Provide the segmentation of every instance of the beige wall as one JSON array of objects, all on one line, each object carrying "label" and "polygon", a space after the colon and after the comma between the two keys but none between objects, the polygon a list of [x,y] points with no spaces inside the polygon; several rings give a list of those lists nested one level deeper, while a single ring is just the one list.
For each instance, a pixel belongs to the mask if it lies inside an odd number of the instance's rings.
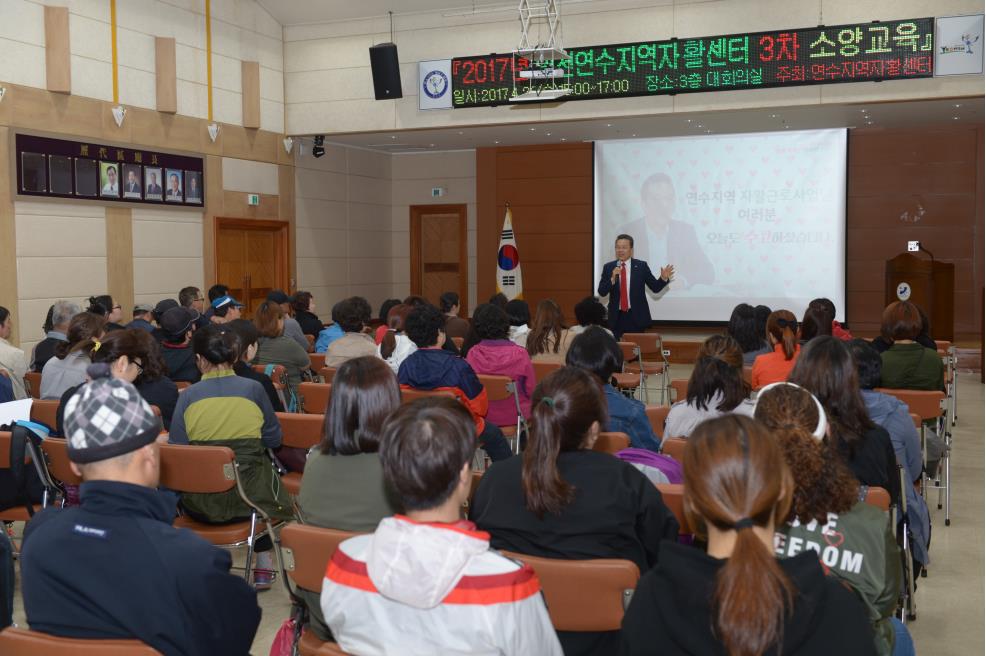
[{"label": "beige wall", "polygon": [[[203,264],[202,214],[198,212],[182,212],[153,209],[136,208],[132,212],[133,240],[134,302],[155,304],[165,298],[176,298],[181,287],[189,286],[204,287]],[[131,308],[124,306],[125,318]]]},{"label": "beige wall", "polygon": [[[593,101],[457,110],[417,110],[417,61],[513,50],[521,36],[516,9],[462,16],[450,11],[398,15],[395,24],[404,98],[394,101],[374,101],[367,47],[390,40],[389,23],[385,18],[284,27],[285,127],[289,134],[339,133],[429,127],[557,120],[793,105],[803,105],[976,95],[982,95],[983,76],[963,76],[877,83],[842,84]],[[589,3],[561,4],[564,43],[572,46],[722,34],[885,19],[981,13],[983,4],[976,0],[885,0],[855,1],[725,0],[714,2],[599,0]]]},{"label": "beige wall", "polygon": [[[392,211],[391,235],[393,296],[401,299],[410,293],[410,266],[409,211],[410,205],[447,204],[467,204],[468,249],[468,287],[469,299],[461,303],[471,312],[477,303],[476,286],[476,157],[475,150],[468,150],[413,154],[398,154],[392,156],[392,191],[391,195]],[[445,188],[445,195],[435,198],[430,195],[433,187]]]}]

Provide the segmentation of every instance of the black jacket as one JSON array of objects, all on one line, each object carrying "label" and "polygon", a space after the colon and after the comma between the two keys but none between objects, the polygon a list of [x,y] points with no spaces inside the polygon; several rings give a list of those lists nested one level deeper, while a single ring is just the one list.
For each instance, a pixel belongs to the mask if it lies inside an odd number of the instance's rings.
[{"label": "black jacket", "polygon": [[172,381],[196,383],[200,380],[201,374],[196,364],[195,356],[191,344],[182,347],[163,342],[161,346],[161,355],[167,367],[167,375]]},{"label": "black jacket", "polygon": [[[635,259],[630,259],[630,278],[628,292],[628,298],[630,305],[629,312],[636,332],[642,332],[651,325],[652,319],[645,289],[645,285],[655,294],[664,289],[669,283],[654,276],[646,261]],[[608,315],[610,328],[615,331],[617,318],[619,313],[620,292],[619,277],[616,283],[611,282],[613,270],[619,265],[615,259],[605,264],[596,290],[600,296],[608,296]]]},{"label": "black jacket", "polygon": [[26,528],[21,557],[22,587],[27,620],[32,630],[65,637],[123,639],[138,639],[167,655],[248,654],[261,616],[255,593],[243,579],[230,573],[231,559],[229,552],[213,546],[189,531],[170,526],[177,507],[174,494],[131,484],[107,481],[88,481],[81,485],[81,506],[63,509],[50,508],[36,515]]},{"label": "black jacket", "polygon": [[235,362],[233,369],[236,375],[254,380],[261,384],[270,400],[274,412],[284,412],[284,407],[282,401],[273,385],[270,377],[264,374],[254,371],[251,366],[242,361]]},{"label": "black jacket", "polygon": [[[162,424],[165,430],[169,430],[172,417],[178,398],[178,391],[174,382],[164,376],[152,381],[139,382],[135,385],[142,398],[149,404],[157,406],[161,411]],[[64,410],[69,399],[78,391],[82,384],[67,389],[61,397],[56,413],[55,435],[64,436]]]},{"label": "black jacket", "polygon": [[[725,649],[713,632],[715,610],[710,606],[716,575],[725,562],[711,557],[700,550],[677,544],[665,544],[660,564],[641,578],[623,621],[621,653],[625,656],[668,655],[725,656]],[[854,594],[833,578],[825,577],[816,552],[806,551],[798,555],[778,562],[798,591],[792,612],[783,626],[783,649],[765,652],[770,656],[777,654],[807,656],[867,656],[875,654],[873,635],[866,609]]]},{"label": "black jacket", "polygon": [[55,350],[58,344],[66,341],[50,337],[47,337],[35,345],[32,362],[29,370],[38,372],[42,371],[45,363],[55,355]]},{"label": "black jacket", "polygon": [[844,442],[840,442],[840,453],[859,482],[864,485],[882,487],[890,493],[893,506],[899,501],[900,489],[899,476],[896,457],[889,434],[883,427],[875,426],[864,434],[861,440],[857,441],[854,449],[850,450]]},{"label": "black jacket", "polygon": [[325,328],[323,324],[315,314],[307,311],[297,311],[297,309],[294,317],[299,324],[304,334],[313,336],[317,338],[320,331]]}]

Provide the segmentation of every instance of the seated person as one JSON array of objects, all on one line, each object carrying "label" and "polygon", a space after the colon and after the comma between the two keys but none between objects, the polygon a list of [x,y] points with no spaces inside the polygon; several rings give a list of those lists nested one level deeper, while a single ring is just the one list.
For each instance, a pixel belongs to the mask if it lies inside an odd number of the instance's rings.
[{"label": "seated person", "polygon": [[673,404],[666,419],[664,436],[669,437],[686,437],[703,421],[729,413],[752,415],[753,405],[748,399],[749,389],[742,376],[743,355],[738,343],[727,335],[715,335],[705,340],[699,350],[697,359],[688,383],[686,398]]},{"label": "seated person", "polygon": [[124,327],[129,328],[137,328],[145,331],[149,334],[153,333],[156,327],[151,322],[154,307],[149,304],[139,304],[134,306],[133,315],[133,320]]},{"label": "seated person", "polygon": [[331,311],[331,318],[333,323],[320,331],[316,340],[315,348],[315,352],[320,353],[325,353],[332,342],[341,337],[345,334],[339,323],[339,311],[342,306],[343,300],[334,305]]},{"label": "seated person", "polygon": [[849,341],[853,339],[852,334],[835,319],[836,315],[836,308],[833,302],[827,298],[816,298],[809,303],[809,307],[818,307],[825,311],[831,319],[831,332],[825,334],[830,334],[843,341]]},{"label": "seated person", "polygon": [[[384,424],[380,442],[380,457],[386,482],[391,485],[406,513],[383,519],[372,535],[362,535],[342,542],[329,562],[321,593],[321,607],[327,624],[342,650],[355,654],[403,653],[410,656],[455,653],[555,656],[562,654],[533,570],[490,549],[489,536],[460,517],[462,505],[468,499],[471,483],[471,463],[475,445],[470,414],[459,402],[443,398],[428,398],[402,406]],[[439,309],[433,308],[439,324],[445,324]]]},{"label": "seated person", "polygon": [[[383,337],[387,331],[388,327],[388,318],[393,307],[402,304],[401,299],[386,299],[381,305],[378,317],[379,324],[374,334],[374,341],[378,346],[382,341]],[[337,321],[335,314],[333,314],[333,322]],[[339,337],[343,334],[340,328]]]},{"label": "seated person", "polygon": [[233,368],[236,375],[253,380],[261,384],[270,402],[274,412],[285,412],[283,403],[270,377],[265,374],[254,370],[251,363],[255,359],[259,346],[260,334],[253,322],[245,319],[237,319],[228,324],[231,329],[236,332],[240,340],[241,350],[239,357]]},{"label": "seated person", "polygon": [[895,389],[945,391],[944,374],[944,365],[935,346],[928,347],[917,341],[922,329],[922,316],[917,306],[907,301],[898,301],[888,305],[883,314],[881,326],[881,337],[891,345],[882,354],[881,387]]},{"label": "seated person", "polygon": [[[374,357],[365,356],[347,361],[338,370],[333,380],[329,408],[325,415],[322,441],[308,458],[298,500],[301,519],[307,524],[346,531],[372,532],[381,520],[401,510],[399,501],[385,481],[378,453],[380,434],[384,422],[401,404],[400,391],[396,378],[384,362]],[[306,603],[311,615],[310,626],[321,640],[332,640],[322,617],[318,592],[299,589],[299,594]]]},{"label": "seated person", "polygon": [[510,322],[509,339],[518,345],[526,349],[527,336],[530,331],[529,325],[531,320],[530,309],[526,301],[518,298],[508,302],[506,309]]},{"label": "seated person", "polygon": [[[169,436],[170,443],[229,447],[233,450],[240,465],[246,496],[274,519],[293,519],[292,503],[286,490],[279,484],[279,476],[265,450],[280,447],[282,439],[281,428],[261,384],[235,375],[233,367],[242,349],[239,338],[233,330],[222,325],[213,324],[194,332],[193,346],[203,379],[180,394]],[[219,524],[241,521],[251,516],[251,510],[240,498],[236,489],[216,494],[182,493],[181,503],[187,514],[198,521]],[[272,542],[267,535],[256,541],[257,560],[254,581],[257,589],[269,589],[273,581]]]},{"label": "seated person", "polygon": [[7,308],[0,306],[0,371],[10,382],[15,399],[24,399],[28,397],[24,382],[28,367],[27,357],[24,351],[11,344],[7,340],[13,332],[14,320],[10,312]]},{"label": "seated person", "polygon": [[[190,531],[171,526],[177,510],[174,494],[159,489],[159,447],[157,442],[161,424],[133,386],[119,378],[102,377],[85,385],[67,401],[66,423],[68,451],[72,469],[83,478],[80,507],[45,509],[26,524],[20,562],[26,619],[32,630],[63,637],[90,639],[136,639],[167,655],[248,653],[261,617],[255,593],[240,576],[230,574],[231,552],[211,545]],[[105,417],[118,420],[108,431]]]},{"label": "seated person", "polygon": [[49,308],[49,315],[46,319],[44,327],[45,338],[35,345],[30,367],[31,371],[40,372],[49,359],[54,356],[56,346],[60,343],[68,341],[67,334],[72,318],[81,311],[79,305],[70,301],[58,300]]},{"label": "seated person", "polygon": [[403,360],[398,373],[398,380],[401,386],[421,390],[444,390],[452,393],[464,403],[473,417],[481,446],[493,462],[512,456],[511,449],[498,426],[485,420],[488,409],[488,396],[468,362],[455,354],[442,348],[446,340],[444,329],[445,318],[436,307],[429,305],[420,305],[410,312],[405,323],[405,333],[419,349]]},{"label": "seated person", "polygon": [[199,381],[201,374],[197,366],[195,354],[192,347],[192,336],[196,329],[196,324],[198,317],[196,311],[183,307],[177,306],[165,311],[161,317],[161,326],[163,334],[163,340],[161,344],[161,354],[165,364],[168,377],[173,381],[194,383]]},{"label": "seated person", "polygon": [[448,338],[458,337],[465,338],[468,333],[470,326],[470,321],[459,316],[460,308],[460,302],[459,295],[454,292],[445,292],[440,297],[440,308],[442,312],[446,317],[445,331]]},{"label": "seated person", "polygon": [[92,363],[90,355],[104,334],[105,319],[100,315],[84,312],[75,315],[70,323],[67,335],[68,341],[59,343],[55,349],[54,356],[43,366],[40,394],[40,399],[59,399],[68,389],[86,382],[86,369]]},{"label": "seated person", "polygon": [[[925,312],[918,306],[913,304],[920,318],[921,326],[913,341],[929,349],[937,351],[937,344],[930,336],[929,332],[930,328],[929,320]],[[881,325],[881,334],[876,336],[870,343],[881,354],[890,348],[895,343],[892,334],[896,327],[892,325],[888,325],[888,336],[884,336]],[[908,327],[907,332],[912,332],[912,328]]]},{"label": "seated person", "polygon": [[792,503],[789,515],[776,525],[775,552],[778,557],[786,558],[814,548],[817,557],[827,565],[827,572],[850,586],[866,605],[873,624],[877,653],[888,655],[893,652],[914,654],[913,645],[908,649],[895,649],[895,632],[910,642],[906,630],[894,616],[901,587],[900,553],[895,540],[896,527],[891,524],[890,514],[861,500],[858,482],[840,459],[829,457],[828,448],[824,443],[826,418],[821,405],[809,392],[793,384],[781,383],[762,391],[757,400],[755,416],[779,443],[794,483]]},{"label": "seated person", "polygon": [[405,334],[404,327],[406,319],[412,308],[401,303],[392,307],[388,315],[386,329],[383,338],[377,348],[377,356],[385,360],[396,376],[402,362],[418,348]]},{"label": "seated person", "polygon": [[573,339],[584,332],[589,326],[597,326],[612,334],[608,326],[606,307],[594,296],[588,296],[575,305],[575,313],[577,324],[568,328],[563,335],[561,350],[567,352]]},{"label": "seated person", "polygon": [[900,481],[895,454],[889,434],[870,419],[860,392],[856,367],[846,343],[832,336],[819,336],[806,345],[789,377],[790,381],[808,390],[820,401],[828,417],[830,432],[827,441],[844,459],[860,484],[881,487],[889,491],[894,505],[899,502]]},{"label": "seated person", "polygon": [[279,305],[283,313],[284,327],[282,333],[287,337],[295,341],[307,353],[310,345],[300,324],[292,315],[293,308],[291,298],[283,290],[275,289],[268,293],[266,300],[270,303],[274,303]]},{"label": "seated person", "polygon": [[233,297],[226,294],[213,300],[210,308],[212,313],[210,317],[211,322],[217,324],[223,324],[241,318],[243,304],[236,301]]},{"label": "seated person", "polygon": [[124,326],[119,323],[123,317],[122,307],[109,295],[98,295],[89,297],[89,304],[86,311],[101,316],[105,320],[104,328],[104,332],[122,329]]},{"label": "seated person", "polygon": [[612,376],[623,369],[623,353],[613,336],[601,327],[591,327],[573,340],[566,357],[566,365],[583,369],[594,375],[603,390],[608,409],[608,421],[603,421],[605,431],[625,433],[631,438],[631,447],[660,451],[661,441],[655,434],[646,413],[644,404],[619,392],[612,384]]},{"label": "seated person", "polygon": [[365,332],[370,320],[371,310],[369,303],[362,297],[354,296],[344,300],[339,308],[338,317],[338,324],[344,332],[343,336],[333,341],[326,351],[325,365],[331,367],[338,367],[349,359],[357,357],[377,355],[376,343],[373,338]]},{"label": "seated person", "polygon": [[[530,415],[530,398],[536,383],[533,365],[527,351],[509,339],[509,318],[506,312],[496,305],[482,303],[474,312],[469,336],[463,346],[464,357],[477,374],[508,376],[516,385],[521,414],[525,418]],[[516,401],[512,398],[489,402],[487,420],[499,426],[516,426],[518,410]]]},{"label": "seated person", "polygon": [[816,552],[810,549],[786,559],[774,558],[775,529],[788,517],[794,484],[780,447],[767,430],[750,418],[729,414],[701,424],[688,440],[684,458],[684,496],[692,525],[705,525],[708,536],[707,552],[677,543],[665,543],[659,564],[641,577],[622,624],[622,654],[626,656],[656,656],[670,653],[685,654],[770,654],[823,656],[829,654],[876,655],[867,610],[850,590],[833,577],[827,577]]},{"label": "seated person", "polygon": [[794,315],[786,310],[778,310],[771,313],[767,319],[766,328],[767,337],[773,352],[757,356],[754,360],[751,377],[751,385],[753,389],[757,390],[768,384],[786,380],[794,366],[801,348],[797,341],[798,329],[798,324]]},{"label": "seated person", "polygon": [[294,314],[295,319],[300,326],[304,335],[309,335],[316,338],[324,327],[322,322],[315,313],[316,305],[313,295],[307,291],[298,291],[291,298],[291,304]]},{"label": "seated person", "polygon": [[771,347],[766,341],[766,331],[759,329],[755,307],[748,304],[743,303],[734,307],[727,328],[727,334],[736,340],[743,352],[743,366],[752,366],[756,357],[771,352]]},{"label": "seated person", "polygon": [[821,335],[832,335],[832,318],[827,311],[818,306],[809,306],[805,312],[799,330],[799,344],[803,345],[815,337]]},{"label": "seated person", "polygon": [[560,308],[556,302],[550,299],[545,299],[540,302],[537,307],[534,320],[527,336],[526,347],[533,362],[544,362],[563,363],[565,359],[565,351],[561,348],[565,329],[564,318]]},{"label": "seated person", "polygon": [[252,363],[262,365],[279,365],[284,366],[288,387],[294,396],[302,380],[302,372],[309,369],[311,365],[310,359],[304,347],[300,346],[298,342],[285,334],[285,316],[282,307],[273,301],[265,301],[258,306],[254,321],[260,335],[257,352]]},{"label": "seated person", "polygon": [[[547,558],[574,559],[615,558],[634,561],[643,573],[657,563],[664,539],[675,540],[679,526],[672,513],[666,508],[656,487],[636,467],[609,454],[591,450],[606,420],[606,403],[597,381],[587,372],[574,367],[563,367],[538,384],[532,399],[531,434],[524,453],[492,465],[482,478],[470,507],[470,519],[490,534],[492,547]],[[558,632],[566,654],[616,653],[619,632]]]}]

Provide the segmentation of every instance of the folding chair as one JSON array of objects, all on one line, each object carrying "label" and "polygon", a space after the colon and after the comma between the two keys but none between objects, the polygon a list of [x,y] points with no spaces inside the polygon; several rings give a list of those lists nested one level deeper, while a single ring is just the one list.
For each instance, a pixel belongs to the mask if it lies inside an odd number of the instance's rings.
[{"label": "folding chair", "polygon": [[[341,542],[357,535],[357,533],[318,527],[293,522],[285,525],[281,530],[279,549],[282,578],[286,589],[295,604],[305,607],[290,583],[313,592],[321,589],[329,561]],[[310,656],[335,653],[345,653],[340,651],[326,651],[336,643],[322,642],[310,631],[303,631],[298,644],[298,653],[302,656]]]},{"label": "folding chair", "polygon": [[331,393],[331,383],[301,382],[298,388],[298,398],[300,413],[319,414],[325,414],[327,411]]},{"label": "folding chair", "polygon": [[[324,414],[311,414],[285,413],[277,412],[276,415],[282,430],[282,446],[308,450],[320,443],[323,437]],[[299,496],[302,479],[302,474],[297,472],[288,472],[281,475],[281,480],[286,490],[294,497]]]},{"label": "folding chair", "polygon": [[900,529],[897,533],[897,539],[901,549],[901,556],[903,560],[904,582],[900,618],[902,622],[915,620],[917,607],[915,599],[916,587],[913,558],[909,528],[910,524],[908,514],[907,496],[904,492],[906,486],[911,484],[908,480],[904,468],[898,464],[898,471],[901,488],[900,503]]},{"label": "folding chair", "polygon": [[324,383],[331,383],[334,377],[337,368],[331,367],[322,367],[319,371],[319,375]]},{"label": "folding chair", "polygon": [[669,456],[678,462],[683,464],[683,456],[687,443],[686,439],[679,437],[672,437],[670,436],[663,440],[661,450],[664,454]]},{"label": "folding chair", "polygon": [[670,381],[670,388],[673,392],[673,402],[684,401],[687,397],[688,379],[675,379]]},{"label": "folding chair", "polygon": [[910,413],[918,415],[921,419],[920,431],[924,462],[927,463],[926,422],[937,421],[944,440],[944,450],[936,472],[925,472],[922,479],[922,488],[926,499],[928,488],[938,490],[938,508],[942,509],[942,496],[945,501],[945,526],[950,526],[951,478],[950,456],[951,448],[951,438],[950,427],[947,421],[940,421],[946,413],[947,399],[942,391],[932,391],[880,388],[875,390],[895,397],[907,405]]},{"label": "folding chair", "polygon": [[62,493],[59,505],[64,506],[65,499],[64,492],[64,485],[80,486],[83,479],[72,470],[67,452],[67,440],[60,438],[49,438],[45,439],[41,444],[41,449],[46,459],[49,474],[54,484]]},{"label": "folding chair", "polygon": [[618,344],[622,352],[623,358],[623,368],[621,372],[614,374],[613,379],[618,390],[624,393],[628,392],[632,395],[639,392],[644,386],[644,374],[642,369],[638,367],[636,371],[630,370],[630,363],[639,362],[640,354],[640,349],[638,345],[632,342],[624,341],[620,341]]},{"label": "folding chair", "polygon": [[[648,375],[661,375],[661,403],[665,403],[665,395],[668,387],[669,371],[669,365],[663,347],[663,341],[661,335],[654,333],[623,333],[621,340],[625,342],[632,342],[638,346],[638,361],[629,363],[627,371],[641,370],[645,382]],[[649,390],[644,383],[644,402],[649,404]]]},{"label": "folding chair", "polygon": [[[283,407],[287,408],[289,404],[285,392],[288,386],[286,368],[282,365],[273,365],[269,376],[278,395],[281,400]],[[255,372],[262,374],[267,375],[267,367],[272,365],[265,365],[259,364],[252,367]]]},{"label": "folding chair", "polygon": [[540,362],[534,361],[533,365],[535,372],[535,380],[539,383],[551,374],[564,366],[563,364],[555,362]]},{"label": "folding chair", "polygon": [[516,412],[516,420],[514,424],[500,427],[505,437],[512,443],[512,447],[515,454],[520,453],[520,435],[528,429],[527,421],[523,414],[520,404],[517,383],[508,376],[477,374],[478,379],[487,392],[487,397],[489,402],[513,399]]},{"label": "folding chair", "polygon": [[6,656],[33,656],[57,654],[71,654],[75,656],[156,656],[160,653],[148,645],[136,640],[85,639],[58,637],[22,628],[10,627],[0,632],[0,652]]},{"label": "folding chair", "polygon": [[523,562],[533,568],[542,587],[552,624],[557,631],[595,632],[620,630],[624,613],[630,602],[640,575],[638,567],[632,561],[616,559],[571,560],[544,558],[512,552],[502,552],[506,557]]},{"label": "folding chair", "polygon": [[32,401],[30,416],[31,421],[41,423],[49,427],[52,431],[56,431],[57,421],[57,413],[60,402],[59,400],[44,400],[38,399]]},{"label": "folding chair", "polygon": [[891,507],[891,498],[889,492],[885,489],[881,487],[869,486],[864,501],[868,504],[885,511],[889,512]]},{"label": "folding chair", "polygon": [[664,483],[655,485],[661,494],[663,503],[673,513],[679,524],[679,535],[694,535],[694,529],[692,528],[684,511],[683,498],[683,484]]},{"label": "folding chair", "polygon": [[[247,555],[244,567],[246,581],[252,584],[254,547],[257,539],[268,534],[276,544],[277,536],[274,530],[274,523],[264,510],[251,501],[244,491],[238,464],[231,448],[221,446],[179,445],[160,445],[161,468],[159,485],[177,492],[213,494],[226,492],[235,488],[239,497],[251,510],[250,519],[226,524],[210,524],[196,521],[186,515],[179,516],[174,523],[175,528],[188,528],[213,545],[228,549],[247,546]],[[266,528],[258,530],[258,519],[264,523]]]},{"label": "folding chair", "polygon": [[[45,487],[45,493],[41,504],[32,504],[32,508],[36,513],[43,509],[47,504],[50,477],[47,472],[47,468],[42,458],[31,457],[31,449],[27,449],[25,453],[25,465],[34,466],[42,483]],[[0,522],[14,522],[18,521],[27,522],[32,518],[26,506],[21,504],[0,511]],[[9,470],[11,466],[10,455],[12,434],[8,431],[1,431],[0,436],[0,470]]]},{"label": "folding chair", "polygon": [[308,355],[310,363],[310,369],[315,372],[318,372],[325,367],[325,363],[326,353],[309,353]]},{"label": "folding chair", "polygon": [[647,405],[645,411],[653,431],[660,441],[664,439],[665,423],[670,410],[670,406],[664,405]]},{"label": "folding chair", "polygon": [[957,385],[958,381],[956,376],[957,360],[956,350],[953,344],[949,341],[939,340],[935,340],[936,348],[945,365],[945,373],[946,395],[949,401],[949,406],[951,421],[951,425],[954,426],[957,419]]},{"label": "folding chair", "polygon": [[630,437],[626,433],[618,432],[601,432],[598,437],[593,447],[594,451],[606,453],[615,454],[622,450],[630,447],[631,443]]},{"label": "folding chair", "polygon": [[24,381],[26,390],[31,398],[36,399],[40,399],[41,379],[41,372],[27,372],[24,377]]}]

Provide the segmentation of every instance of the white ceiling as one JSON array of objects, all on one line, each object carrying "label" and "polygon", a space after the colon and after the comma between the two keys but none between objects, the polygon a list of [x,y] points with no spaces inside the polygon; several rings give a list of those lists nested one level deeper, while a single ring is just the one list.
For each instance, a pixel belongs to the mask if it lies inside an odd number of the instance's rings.
[{"label": "white ceiling", "polygon": [[[407,153],[484,147],[591,141],[595,140],[772,131],[787,129],[811,129],[841,127],[872,130],[938,125],[982,125],[984,121],[984,98],[939,99],[922,101],[750,109],[684,114],[680,113],[643,117],[603,118],[588,120],[463,127],[329,135],[325,142],[395,153]],[[311,140],[302,138],[301,143],[306,152],[310,152]],[[482,112],[484,109],[461,109],[454,112]]]}]

